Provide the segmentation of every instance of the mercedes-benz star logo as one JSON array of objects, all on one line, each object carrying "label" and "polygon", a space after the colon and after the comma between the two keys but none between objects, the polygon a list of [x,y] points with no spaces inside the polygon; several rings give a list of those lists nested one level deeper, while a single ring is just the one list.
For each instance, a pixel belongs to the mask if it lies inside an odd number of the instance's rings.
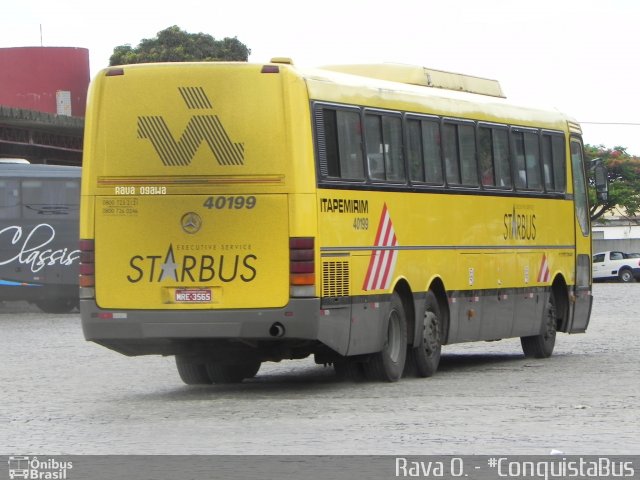
[{"label": "mercedes-benz star logo", "polygon": [[182,230],[189,234],[194,234],[200,230],[202,224],[202,220],[200,216],[196,213],[192,212],[188,212],[182,216],[181,220]]}]

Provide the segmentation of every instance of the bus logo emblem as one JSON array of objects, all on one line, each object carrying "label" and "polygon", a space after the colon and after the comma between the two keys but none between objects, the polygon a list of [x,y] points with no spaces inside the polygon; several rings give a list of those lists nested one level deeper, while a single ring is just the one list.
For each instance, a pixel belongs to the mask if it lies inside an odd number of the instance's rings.
[{"label": "bus logo emblem", "polygon": [[[218,164],[222,166],[244,165],[244,143],[234,143],[229,136],[218,116],[211,113],[192,115],[184,131],[177,140],[168,127],[165,120],[162,116],[140,116],[137,123],[138,133],[138,138],[149,140],[162,162],[166,166],[189,166],[201,144],[205,142],[215,157]],[[189,110],[210,111],[213,107],[202,87],[179,87],[179,93]]]},{"label": "bus logo emblem", "polygon": [[183,215],[181,219],[181,223],[183,231],[189,234],[194,234],[200,230],[202,224],[202,220],[200,216],[196,213],[192,212],[189,212]]}]

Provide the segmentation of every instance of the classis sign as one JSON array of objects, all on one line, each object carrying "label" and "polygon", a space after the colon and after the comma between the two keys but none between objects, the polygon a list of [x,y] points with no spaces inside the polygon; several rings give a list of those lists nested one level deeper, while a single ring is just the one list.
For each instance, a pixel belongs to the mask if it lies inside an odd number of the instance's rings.
[{"label": "classis sign", "polygon": [[57,265],[62,266],[70,266],[79,260],[80,250],[71,250],[67,248],[53,248],[56,235],[54,227],[46,223],[41,223],[29,229],[16,225],[6,227],[0,230],[0,266],[15,263],[28,266],[33,273],[39,272],[47,266]]}]

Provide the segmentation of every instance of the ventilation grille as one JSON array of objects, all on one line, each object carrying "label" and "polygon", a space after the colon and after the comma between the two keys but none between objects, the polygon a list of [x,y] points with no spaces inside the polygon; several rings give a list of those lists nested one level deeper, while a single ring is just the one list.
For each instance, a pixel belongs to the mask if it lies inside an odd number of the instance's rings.
[{"label": "ventilation grille", "polygon": [[327,160],[326,143],[324,123],[324,110],[320,107],[316,107],[314,114],[315,114],[315,123],[317,140],[318,150],[318,160],[319,162],[321,175],[325,177],[328,176],[328,167]]},{"label": "ventilation grille", "polygon": [[346,261],[330,261],[322,263],[323,275],[322,293],[323,297],[342,297],[349,296],[349,287],[350,283],[349,272],[349,263]]}]

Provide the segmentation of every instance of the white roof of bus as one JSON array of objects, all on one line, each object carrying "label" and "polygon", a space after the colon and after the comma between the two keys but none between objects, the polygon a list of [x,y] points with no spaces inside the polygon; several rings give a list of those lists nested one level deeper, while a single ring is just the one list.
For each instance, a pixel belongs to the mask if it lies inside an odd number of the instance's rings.
[{"label": "white roof of bus", "polygon": [[[421,70],[423,79],[428,77],[426,72],[439,72],[421,67],[393,64],[380,64],[380,70],[376,72],[377,65],[355,65],[322,67],[313,69],[293,67],[307,82],[312,99],[329,100],[329,96],[345,99],[363,97],[371,97],[365,91],[375,92],[376,96],[384,101],[388,100],[389,104],[424,105],[425,109],[437,115],[477,119],[485,121],[506,122],[514,125],[531,126],[567,130],[567,121],[576,126],[575,120],[554,108],[542,108],[538,106],[523,106],[514,104],[506,100],[497,81],[447,72],[440,72],[448,75],[457,89],[419,84]],[[470,90],[492,92],[491,94],[471,93]],[[329,85],[341,85],[340,89],[325,88]]]}]

